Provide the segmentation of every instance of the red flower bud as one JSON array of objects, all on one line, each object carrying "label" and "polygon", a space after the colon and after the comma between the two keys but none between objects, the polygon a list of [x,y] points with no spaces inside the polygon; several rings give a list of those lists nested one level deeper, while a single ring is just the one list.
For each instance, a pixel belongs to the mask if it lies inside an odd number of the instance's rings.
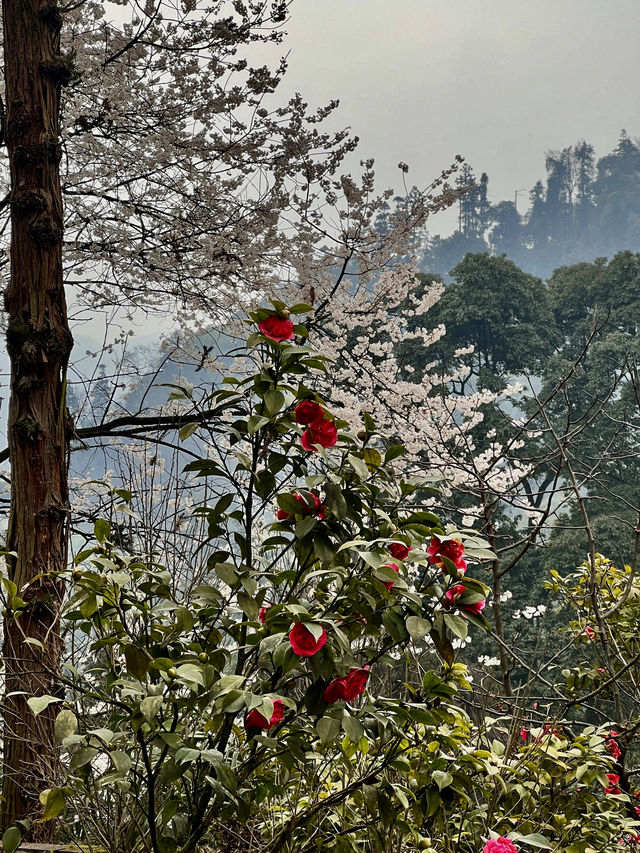
[{"label": "red flower bud", "polygon": [[437,537],[432,537],[430,544],[427,550],[430,563],[444,570],[446,568],[442,558],[444,557],[451,561],[455,566],[459,574],[464,574],[467,568],[467,564],[463,557],[465,550],[463,543],[456,539],[451,539],[443,542]]},{"label": "red flower bud", "polygon": [[609,786],[604,788],[604,794],[615,795],[622,793],[618,785],[620,779],[620,775],[613,773],[606,773],[606,777],[609,782]]},{"label": "red flower bud", "polygon": [[[310,493],[314,506],[310,506],[305,496],[294,491],[293,496],[300,505],[300,514],[307,516],[314,515],[321,519],[325,518],[322,510],[323,504],[319,497],[314,493]],[[288,520],[294,517],[294,514],[282,509],[278,509],[276,516],[277,520],[282,521]]]},{"label": "red flower bud", "polygon": [[476,602],[466,603],[461,603],[460,600],[466,591],[466,587],[462,584],[457,584],[446,591],[443,603],[445,607],[457,606],[460,611],[479,614],[484,608],[486,604],[486,600],[480,600]]},{"label": "red flower bud", "polygon": [[259,611],[258,618],[261,623],[264,623],[266,619],[267,610],[273,605],[269,604],[265,604],[264,606],[260,607]]},{"label": "red flower bud", "polygon": [[412,548],[402,543],[395,542],[390,544],[389,549],[390,554],[395,558],[401,560],[405,560]]},{"label": "red flower bud", "polygon": [[[381,580],[381,582],[389,592],[394,585],[395,587],[395,581],[390,581],[386,582]],[[390,568],[397,573],[399,573],[399,567],[394,564],[385,564],[385,568],[386,567]]]}]

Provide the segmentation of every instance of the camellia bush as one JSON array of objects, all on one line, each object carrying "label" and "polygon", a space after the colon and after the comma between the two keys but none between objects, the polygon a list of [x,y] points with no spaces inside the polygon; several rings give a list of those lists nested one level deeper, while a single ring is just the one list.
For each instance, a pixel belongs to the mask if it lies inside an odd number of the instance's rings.
[{"label": "camellia bush", "polygon": [[[301,850],[335,842],[334,849],[351,849],[353,832],[374,850],[386,850],[385,825],[418,841],[405,816],[407,802],[416,798],[405,777],[408,753],[422,743],[426,728],[450,724],[449,700],[455,693],[451,636],[465,636],[469,621],[482,626],[487,588],[468,573],[466,564],[488,552],[471,531],[452,531],[420,503],[434,492],[433,483],[402,473],[402,447],[383,440],[365,413],[366,428],[355,435],[312,390],[314,376],[330,367],[305,344],[306,329],[289,319],[309,308],[279,304],[256,312],[241,375],[226,377],[203,403],[220,414],[208,428],[206,455],[186,466],[196,477],[207,478],[208,503],[194,510],[206,523],[207,534],[185,561],[199,584],[176,583],[155,555],[130,555],[115,548],[107,520],[95,524],[96,545],[79,554],[70,579],[75,587],[64,616],[71,641],[84,652],[66,671],[67,695],[35,697],[29,701],[34,714],[56,701],[61,705],[55,729],[67,763],[65,782],[42,793],[45,820],[63,816],[76,839],[97,842],[109,850],[193,851],[204,838],[220,849]],[[445,673],[427,672],[400,697],[381,693],[388,674],[411,644],[428,644],[443,657]],[[196,437],[197,422],[185,423],[180,436],[187,442]],[[189,388],[177,386],[171,396],[191,405]]]},{"label": "camellia bush", "polygon": [[[436,493],[433,482],[403,469],[403,447],[379,436],[372,418],[363,411],[364,428],[355,435],[314,390],[315,378],[332,367],[306,345],[307,329],[291,320],[310,308],[276,303],[251,315],[252,330],[236,376],[226,376],[200,404],[189,387],[176,385],[171,396],[184,404],[185,422],[180,434],[186,445],[204,438],[205,453],[189,462],[186,470],[206,484],[207,502],[195,508],[206,529],[177,578],[164,568],[159,554],[135,555],[117,547],[109,521],[95,523],[95,545],[78,554],[69,579],[74,588],[64,616],[72,659],[64,672],[65,693],[28,699],[33,714],[57,704],[55,731],[63,756],[64,779],[41,794],[45,820],[59,820],[62,837],[118,853],[191,853],[203,843],[215,851],[355,851],[424,850],[508,853],[521,847],[590,853],[592,842],[580,834],[579,813],[594,815],[594,839],[613,838],[626,824],[618,803],[602,798],[602,782],[613,761],[605,736],[595,730],[576,737],[540,730],[526,744],[518,740],[510,720],[476,720],[464,710],[460,694],[471,689],[465,668],[454,661],[454,640],[465,640],[469,626],[489,627],[482,614],[489,589],[471,576],[471,565],[493,556],[472,530],[454,530],[424,506]],[[202,404],[219,416],[204,427],[189,417]],[[9,605],[19,626],[22,597],[5,582]],[[124,510],[131,496],[124,488],[115,491]],[[12,828],[5,850],[20,838],[20,827]]]}]

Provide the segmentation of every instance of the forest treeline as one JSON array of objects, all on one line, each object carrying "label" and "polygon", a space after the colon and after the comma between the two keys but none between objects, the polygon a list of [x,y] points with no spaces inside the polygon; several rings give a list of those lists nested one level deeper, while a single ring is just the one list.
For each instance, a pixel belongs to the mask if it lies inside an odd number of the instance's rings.
[{"label": "forest treeline", "polygon": [[469,163],[464,165],[456,181],[459,189],[470,186],[475,188],[460,196],[458,204],[458,228],[452,236],[428,235],[423,243],[419,264],[424,272],[445,275],[468,253],[490,252],[495,255],[504,254],[527,272],[546,278],[559,266],[609,257],[622,250],[640,251],[640,144],[623,130],[614,149],[598,160],[593,144],[582,140],[561,150],[548,150],[545,155],[546,179],[537,181],[530,191],[527,212],[518,211],[517,198],[491,203],[490,180],[485,171],[478,177]]}]

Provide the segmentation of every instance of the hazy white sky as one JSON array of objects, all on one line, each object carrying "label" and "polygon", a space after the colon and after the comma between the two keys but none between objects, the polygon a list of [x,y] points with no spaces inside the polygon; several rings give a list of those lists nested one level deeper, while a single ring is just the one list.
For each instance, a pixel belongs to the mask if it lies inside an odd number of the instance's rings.
[{"label": "hazy white sky", "polygon": [[[526,189],[519,197],[519,210],[527,209],[527,192],[544,173],[544,150],[568,146],[582,138],[592,143],[600,156],[614,147],[621,127],[634,136],[640,136],[640,0],[321,0],[294,0],[288,26],[289,70],[279,94],[299,90],[312,105],[340,97],[339,124],[351,126],[361,140],[359,157],[375,156],[380,186],[400,186],[397,164],[401,159],[410,165],[409,182],[423,187],[460,152],[477,173],[488,172],[491,202],[514,198],[514,190]],[[431,221],[431,231],[449,231],[455,219],[449,213]]]}]

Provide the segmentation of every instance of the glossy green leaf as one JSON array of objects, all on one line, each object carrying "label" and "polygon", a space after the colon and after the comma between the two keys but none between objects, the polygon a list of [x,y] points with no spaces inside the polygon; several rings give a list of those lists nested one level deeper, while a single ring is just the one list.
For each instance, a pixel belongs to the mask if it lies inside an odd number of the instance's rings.
[{"label": "glossy green leaf", "polygon": [[127,644],[124,648],[124,655],[128,671],[140,681],[144,680],[149,669],[150,661],[148,654],[144,651],[136,646]]},{"label": "glossy green leaf", "polygon": [[273,389],[266,392],[264,399],[266,409],[270,416],[272,416],[276,414],[283,408],[285,400],[284,394],[279,390],[273,390]]},{"label": "glossy green leaf", "polygon": [[420,640],[430,632],[432,626],[430,622],[425,619],[415,616],[409,616],[406,620],[406,628],[413,640]]},{"label": "glossy green leaf", "polygon": [[58,787],[43,790],[39,795],[39,799],[44,808],[42,818],[43,821],[49,820],[58,816],[64,809],[66,804],[63,790]]},{"label": "glossy green leaf", "polygon": [[234,566],[230,563],[219,563],[215,565],[215,573],[224,583],[233,588],[239,583],[238,575]]},{"label": "glossy green leaf", "polygon": [[195,433],[198,429],[200,425],[198,422],[191,422],[184,425],[179,431],[179,441],[185,441]]},{"label": "glossy green leaf", "polygon": [[441,791],[445,788],[449,786],[453,781],[453,776],[449,773],[444,771],[434,770],[432,774],[433,781],[437,784],[439,790]]},{"label": "glossy green leaf", "polygon": [[390,462],[404,454],[405,450],[404,445],[397,444],[391,446],[386,450],[385,455],[385,463]]},{"label": "glossy green leaf", "polygon": [[54,723],[54,735],[56,743],[60,744],[65,738],[75,734],[78,729],[78,721],[73,711],[65,709],[59,712]]},{"label": "glossy green leaf", "polygon": [[4,831],[2,838],[2,845],[4,853],[14,853],[21,841],[22,835],[17,826],[12,826]]},{"label": "glossy green leaf", "polygon": [[342,720],[342,728],[353,744],[357,744],[364,735],[364,728],[359,719],[346,713]]},{"label": "glossy green leaf", "polygon": [[95,538],[101,545],[105,543],[110,533],[111,525],[106,519],[99,519],[95,522],[94,529],[94,534]]},{"label": "glossy green leaf", "polygon": [[121,750],[114,750],[109,753],[109,756],[113,765],[118,772],[123,774],[127,773],[132,765],[132,761],[129,755],[125,752]]},{"label": "glossy green leaf", "polygon": [[147,721],[151,722],[160,710],[163,704],[163,696],[148,696],[140,702],[139,708],[141,713]]},{"label": "glossy green leaf", "polygon": [[92,747],[82,747],[74,752],[69,763],[69,768],[72,772],[89,763],[98,755],[98,750]]},{"label": "glossy green leaf", "polygon": [[35,716],[39,715],[43,711],[50,705],[54,703],[58,703],[62,701],[62,699],[48,695],[42,695],[44,696],[31,697],[27,699],[27,704]]},{"label": "glossy green leaf", "polygon": [[539,849],[546,849],[551,850],[554,846],[543,836],[536,833],[516,837],[517,842],[526,844]]}]

